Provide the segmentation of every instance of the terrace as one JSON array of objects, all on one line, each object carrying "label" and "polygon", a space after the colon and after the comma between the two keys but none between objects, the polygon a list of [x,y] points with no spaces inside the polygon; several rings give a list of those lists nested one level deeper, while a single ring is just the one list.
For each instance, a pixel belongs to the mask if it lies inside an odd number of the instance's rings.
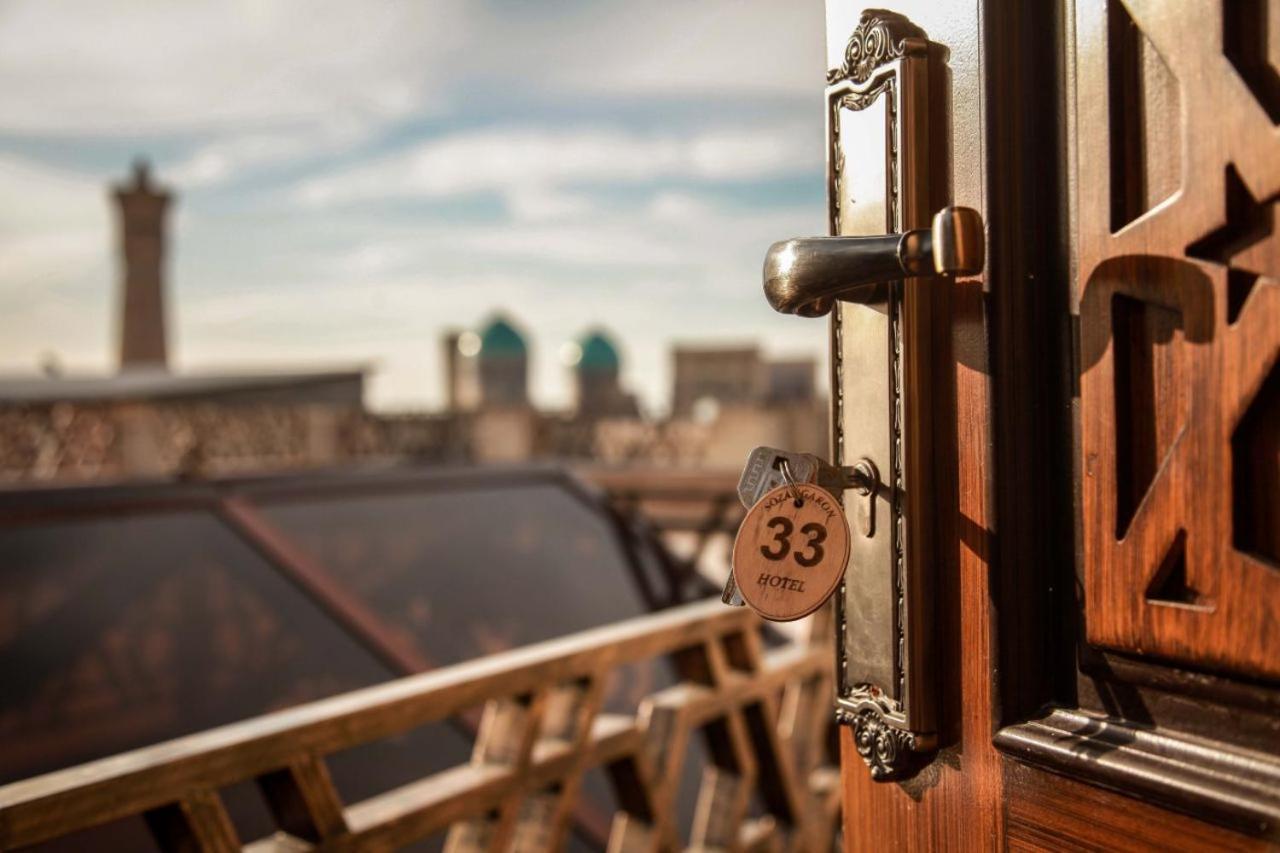
[{"label": "terrace", "polygon": [[[9,633],[0,638],[5,686],[0,731],[15,748],[1,764],[0,850],[104,847],[169,850],[436,849],[825,849],[836,837],[839,785],[830,738],[831,653],[822,617],[786,635],[719,601],[707,576],[739,514],[730,479],[527,468],[432,473],[400,469],[148,486],[49,490],[0,499],[0,555],[7,570]],[[447,586],[449,607],[422,614]],[[226,654],[232,636],[246,638],[254,647]],[[179,622],[153,618],[184,601]],[[29,650],[43,649],[35,676]]]}]

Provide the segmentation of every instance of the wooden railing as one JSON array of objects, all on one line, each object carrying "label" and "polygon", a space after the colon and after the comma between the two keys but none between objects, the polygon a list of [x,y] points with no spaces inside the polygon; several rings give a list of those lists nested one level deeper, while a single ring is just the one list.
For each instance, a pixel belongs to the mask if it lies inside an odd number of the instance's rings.
[{"label": "wooden railing", "polygon": [[601,489],[618,506],[641,517],[659,532],[691,532],[703,534],[735,531],[745,511],[739,501],[736,490],[738,472],[702,471],[686,473],[647,469],[633,470],[620,469],[610,470],[582,468],[575,471],[579,476]]},{"label": "wooden railing", "polygon": [[[793,643],[766,650],[754,615],[707,600],[342,695],[0,787],[0,851],[19,848],[141,814],[162,850],[226,851],[243,847],[219,791],[240,782],[256,780],[279,831],[245,846],[253,850],[385,850],[446,832],[446,850],[561,850],[587,771],[604,768],[617,805],[608,828],[609,850],[738,849],[830,850],[838,816],[838,773],[827,756],[832,659],[828,647]],[[330,778],[325,759],[336,752],[398,735],[433,722],[462,716],[482,708],[471,761],[359,802],[343,803]],[[602,711],[607,687],[647,662],[670,662],[675,684],[645,696],[628,714]],[[708,755],[687,839],[675,815],[683,765],[699,732]]]},{"label": "wooden railing", "polygon": [[[671,570],[676,580],[695,574],[716,537],[731,542],[745,513],[737,494],[738,472],[711,470],[680,472],[667,469],[608,469],[584,467],[574,470],[580,478],[603,492],[613,509],[636,527],[646,529],[660,538],[667,547]],[[724,582],[723,575],[713,578],[717,587]]]}]

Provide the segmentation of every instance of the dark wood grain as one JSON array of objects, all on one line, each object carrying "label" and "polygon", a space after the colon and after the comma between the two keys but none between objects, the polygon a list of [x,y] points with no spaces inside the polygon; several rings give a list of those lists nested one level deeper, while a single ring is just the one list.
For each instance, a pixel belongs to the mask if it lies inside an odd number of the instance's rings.
[{"label": "dark wood grain", "polygon": [[[991,544],[989,522],[991,500],[984,449],[990,445],[989,421],[985,414],[991,386],[985,373],[964,363],[952,365],[951,397],[956,401],[955,420],[949,430],[956,447],[967,448],[954,475],[954,503],[941,514],[939,562],[939,649],[944,712],[943,727],[949,739],[936,759],[912,779],[899,783],[873,782],[856,751],[849,728],[842,728],[841,750],[845,811],[845,838],[848,849],[872,849],[890,845],[902,850],[930,850],[944,848],[995,849],[1002,835],[1000,759],[993,748],[995,694],[992,673],[994,661],[989,579]],[[961,329],[982,324],[983,296],[979,282],[960,284],[952,293],[952,314]],[[956,344],[970,358],[979,357],[962,340]]]},{"label": "dark wood grain", "polygon": [[[942,669],[944,750],[914,780],[881,786],[869,781],[847,734],[842,738],[846,842],[853,849],[1251,849],[1270,833],[1274,767],[1250,764],[1247,749],[1274,752],[1279,572],[1273,567],[1280,465],[1272,375],[1280,342],[1272,211],[1280,189],[1277,131],[1259,119],[1255,85],[1233,82],[1216,34],[1224,27],[1219,4],[1077,2],[1062,8],[988,0],[980,4],[893,4],[948,48],[952,158],[945,163],[955,201],[981,208],[988,226],[988,268],[980,289],[953,288],[951,352],[934,367],[955,374],[951,400],[936,399],[939,471],[952,470],[954,493],[939,476],[939,663]],[[1115,723],[1068,732],[1031,731],[1027,718],[1101,698]],[[1056,751],[1061,776],[1027,766]],[[1168,479],[1176,480],[1176,500],[1151,506]],[[1130,735],[1132,742],[1106,761],[1088,761]],[[963,195],[976,178],[984,185],[981,206]],[[1079,588],[1086,612],[1078,635],[1073,594]],[[834,0],[828,4],[829,28],[844,20]],[[1078,350],[1072,349],[1072,313],[1080,315]],[[982,56],[981,72],[963,61],[976,50]],[[1073,454],[1083,486],[1073,495]],[[1217,750],[1212,737],[1244,740]],[[1124,653],[1091,653],[1089,641]],[[966,136],[980,107],[979,137]],[[1084,544],[1076,578],[1077,525]],[[1280,49],[1262,39],[1274,65]],[[1227,3],[1229,16],[1254,6]],[[1170,582],[1153,585],[1163,564]],[[1077,652],[1089,669],[1077,679]]]},{"label": "dark wood grain", "polygon": [[1219,827],[1087,784],[1014,762],[1006,764],[1004,783],[1008,796],[1006,819],[1008,848],[1013,850],[1058,851],[1066,849],[1088,851],[1121,851],[1125,853],[1156,850],[1207,851],[1274,849],[1268,842]]},{"label": "dark wood grain", "polygon": [[[1280,187],[1280,142],[1265,107],[1224,58],[1223,9],[1236,16],[1246,4],[1189,5],[1172,1],[1132,5],[1119,19],[1099,0],[1076,4],[1077,124],[1076,296],[1080,318],[1080,437],[1082,560],[1088,641],[1207,669],[1272,679],[1280,677],[1280,571],[1266,559],[1274,534],[1234,535],[1277,530],[1280,507],[1270,486],[1280,465],[1275,443],[1256,436],[1275,433],[1275,420],[1264,384],[1280,353],[1280,259],[1272,218]],[[1113,61],[1124,43],[1157,53],[1177,89],[1181,118],[1166,139],[1148,140],[1147,158],[1108,155],[1136,141],[1111,119],[1119,111],[1164,122],[1171,108],[1159,98],[1113,81],[1130,66]],[[1116,199],[1134,194],[1125,170],[1141,170],[1181,146],[1179,190],[1165,201],[1148,197],[1118,231],[1108,227]],[[1233,451],[1233,434],[1249,411],[1271,427],[1250,435]],[[1251,488],[1240,488],[1240,462],[1263,472]],[[1133,102],[1107,109],[1109,91],[1112,99],[1127,91]]]},{"label": "dark wood grain", "polygon": [[281,830],[297,838],[314,843],[341,834],[347,830],[340,799],[334,788],[325,763],[308,754],[293,761],[288,767],[272,771],[258,778],[258,783],[269,808]]},{"label": "dark wood grain", "polygon": [[1059,709],[1038,719],[1001,729],[995,741],[1008,755],[1127,794],[1248,832],[1274,838],[1280,835],[1280,761],[1268,753],[1232,748],[1211,741],[1072,710]]},{"label": "dark wood grain", "polygon": [[155,839],[162,849],[179,853],[232,853],[240,848],[240,842],[230,818],[218,793],[208,790],[198,789],[188,793],[179,800],[148,811],[144,817]]},{"label": "dark wood grain", "polygon": [[[935,759],[911,778],[891,784],[873,781],[845,728],[841,734],[845,842],[847,849],[994,849],[1000,847],[1002,831],[1000,758],[991,746],[997,697],[991,675],[995,665],[994,628],[990,610],[993,496],[990,490],[991,398],[983,282],[937,282],[948,290],[937,303],[930,370],[934,484],[930,508],[935,522],[934,558],[937,587],[933,602],[938,676],[940,750]],[[964,204],[985,212],[983,177],[982,83],[976,58],[982,26],[976,6],[959,3],[904,2],[892,4],[946,51],[931,53],[930,128],[937,128],[930,166],[932,204]],[[828,5],[828,31],[838,35],[849,14],[841,11],[846,4],[833,2]]]}]

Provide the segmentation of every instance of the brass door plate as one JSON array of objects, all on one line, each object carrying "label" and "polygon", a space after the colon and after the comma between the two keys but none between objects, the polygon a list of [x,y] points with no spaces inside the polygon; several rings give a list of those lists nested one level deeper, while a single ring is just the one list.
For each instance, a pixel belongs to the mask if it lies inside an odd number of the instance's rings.
[{"label": "brass door plate", "polygon": [[[831,320],[834,455],[838,465],[851,466],[866,458],[878,469],[881,480],[870,508],[876,519],[874,535],[862,535],[857,512],[866,512],[866,496],[845,501],[851,529],[851,558],[837,600],[838,647],[838,720],[853,726],[857,748],[877,780],[906,774],[936,746],[936,693],[932,639],[931,470],[930,353],[933,313],[930,278],[915,278],[866,288],[836,303]],[[929,191],[929,44],[921,31],[902,16],[878,10],[865,12],[846,48],[844,64],[828,78],[828,191],[832,235],[894,234],[928,226],[932,209]]]}]

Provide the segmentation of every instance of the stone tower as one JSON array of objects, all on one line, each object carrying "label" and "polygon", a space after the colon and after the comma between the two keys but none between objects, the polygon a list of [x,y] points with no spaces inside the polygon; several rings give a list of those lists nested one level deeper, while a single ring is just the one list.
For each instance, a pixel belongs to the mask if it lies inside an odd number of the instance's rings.
[{"label": "stone tower", "polygon": [[529,365],[528,347],[523,336],[510,321],[500,316],[495,316],[480,335],[481,343],[478,358],[481,403],[485,407],[524,407],[529,405],[528,385]]},{"label": "stone tower", "polygon": [[135,162],[131,184],[118,186],[113,190],[118,209],[121,261],[120,366],[122,370],[142,368],[166,369],[167,357],[163,267],[165,250],[165,218],[170,199],[170,194],[151,183],[149,167],[145,160]]},{"label": "stone tower", "polygon": [[633,417],[639,413],[635,398],[622,390],[620,383],[621,359],[616,346],[604,331],[597,329],[587,333],[578,343],[580,355],[574,367],[577,392],[577,416],[584,418],[617,417]]}]

